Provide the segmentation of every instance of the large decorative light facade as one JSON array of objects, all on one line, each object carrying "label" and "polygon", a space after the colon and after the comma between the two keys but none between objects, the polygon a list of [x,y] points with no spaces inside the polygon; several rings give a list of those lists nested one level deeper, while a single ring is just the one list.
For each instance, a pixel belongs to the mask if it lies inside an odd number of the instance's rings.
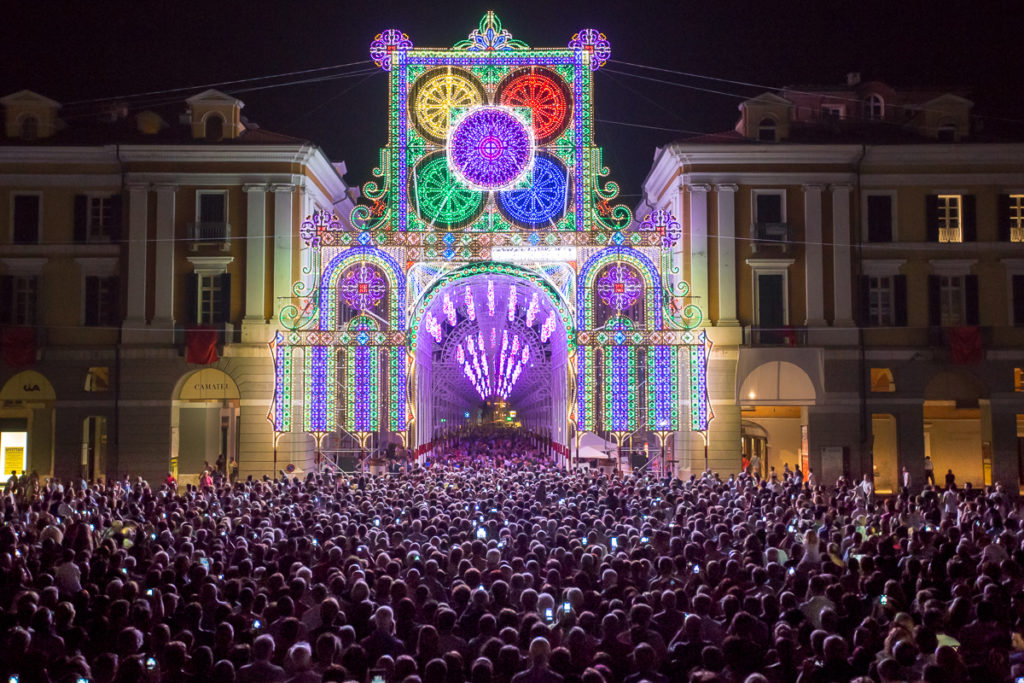
[{"label": "large decorative light facade", "polygon": [[568,446],[570,432],[599,431],[619,436],[642,429],[662,435],[683,429],[705,432],[712,415],[707,399],[706,377],[709,345],[698,329],[703,319],[671,259],[671,248],[683,237],[677,220],[666,211],[656,211],[638,222],[616,198],[618,191],[594,141],[593,74],[608,62],[611,47],[606,35],[592,28],[575,32],[565,47],[533,48],[515,37],[488,11],[468,37],[449,48],[420,48],[400,29],[383,30],[371,43],[370,57],[387,74],[390,108],[387,137],[373,181],[365,185],[361,202],[348,220],[322,212],[310,216],[297,230],[310,255],[305,281],[296,284],[270,349],[275,363],[275,396],[269,417],[276,433],[306,430],[320,438],[341,428],[358,435],[388,431],[411,447],[429,448],[430,397],[416,389],[417,358],[451,357],[454,378],[482,399],[515,397],[517,384],[564,343],[565,382],[558,428]]}]

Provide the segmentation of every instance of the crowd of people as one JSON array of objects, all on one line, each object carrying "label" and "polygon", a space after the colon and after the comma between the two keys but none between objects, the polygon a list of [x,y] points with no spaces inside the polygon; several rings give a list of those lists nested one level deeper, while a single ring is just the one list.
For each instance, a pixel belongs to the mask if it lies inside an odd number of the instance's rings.
[{"label": "crowd of people", "polygon": [[460,431],[438,441],[429,456],[425,458],[425,466],[438,465],[457,468],[465,467],[515,469],[528,468],[536,470],[550,469],[554,464],[554,459],[546,442],[540,437],[524,431],[504,427],[478,426]]},{"label": "crowd of people", "polygon": [[813,486],[795,474],[770,481],[745,473],[720,477],[707,471],[681,480],[563,470],[539,462],[529,444],[509,435],[457,444],[429,463],[396,475],[217,480],[209,487],[149,485],[138,479],[107,483],[10,480],[4,490],[0,534],[0,618],[4,621],[0,668],[8,681],[160,682],[349,681],[363,683],[581,683],[916,681],[1009,681],[1024,658],[1024,539],[1016,497],[996,486],[966,494],[926,487],[915,496],[882,498],[847,480]]}]

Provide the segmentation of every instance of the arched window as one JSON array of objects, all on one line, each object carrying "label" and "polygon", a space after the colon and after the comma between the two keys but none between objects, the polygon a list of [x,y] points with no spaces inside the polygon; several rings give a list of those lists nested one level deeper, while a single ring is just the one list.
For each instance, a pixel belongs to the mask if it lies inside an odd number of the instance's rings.
[{"label": "arched window", "polygon": [[758,141],[776,142],[776,123],[774,119],[770,117],[765,117],[758,123]]},{"label": "arched window", "polygon": [[868,118],[871,120],[882,120],[884,117],[884,113],[885,105],[884,100],[879,94],[870,94],[867,99],[867,108]]},{"label": "arched window", "polygon": [[22,118],[20,129],[20,136],[22,140],[31,141],[38,139],[39,133],[39,128],[38,119],[34,116],[29,115]]},{"label": "arched window", "polygon": [[206,118],[206,139],[209,141],[219,141],[223,139],[224,125],[224,120],[220,115],[212,114]]}]

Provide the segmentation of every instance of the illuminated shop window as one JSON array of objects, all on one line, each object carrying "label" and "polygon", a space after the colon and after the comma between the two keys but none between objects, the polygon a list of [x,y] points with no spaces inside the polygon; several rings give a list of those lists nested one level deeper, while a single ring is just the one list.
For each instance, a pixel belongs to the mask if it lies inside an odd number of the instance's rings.
[{"label": "illuminated shop window", "polygon": [[870,373],[870,391],[874,393],[886,393],[895,391],[895,384],[893,375],[890,369],[886,368],[871,368]]},{"label": "illuminated shop window", "polygon": [[105,392],[109,390],[109,367],[105,366],[90,367],[86,375],[84,390],[88,392]]}]

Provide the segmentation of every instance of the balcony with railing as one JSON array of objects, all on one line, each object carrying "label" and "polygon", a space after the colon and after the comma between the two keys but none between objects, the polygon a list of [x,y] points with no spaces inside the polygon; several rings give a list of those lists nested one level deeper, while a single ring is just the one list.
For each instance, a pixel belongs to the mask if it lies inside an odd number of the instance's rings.
[{"label": "balcony with railing", "polygon": [[750,325],[744,326],[743,345],[748,346],[771,346],[792,347],[807,346],[807,328],[787,326],[783,327],[764,327]]},{"label": "balcony with railing", "polygon": [[792,232],[791,225],[787,222],[756,222],[751,224],[751,241],[752,251],[755,253],[764,248],[772,248],[779,249],[784,253],[789,251]]},{"label": "balcony with railing", "polygon": [[938,239],[939,243],[961,243],[963,240],[962,235],[962,231],[960,227],[940,227],[938,230]]},{"label": "balcony with railing", "polygon": [[223,251],[228,251],[230,243],[230,224],[222,221],[198,221],[189,223],[189,229],[188,234],[190,247],[193,251],[198,249],[200,245],[219,245]]}]

